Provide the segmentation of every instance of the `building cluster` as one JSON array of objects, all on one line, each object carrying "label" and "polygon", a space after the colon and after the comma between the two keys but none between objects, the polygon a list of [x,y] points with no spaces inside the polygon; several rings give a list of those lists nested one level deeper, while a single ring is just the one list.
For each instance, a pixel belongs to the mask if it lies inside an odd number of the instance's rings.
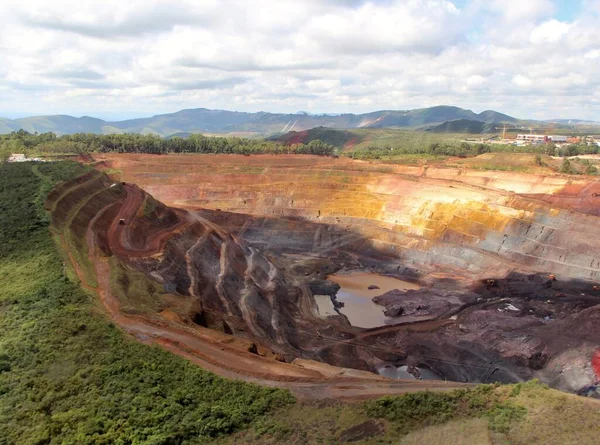
[{"label": "building cluster", "polygon": [[562,135],[552,135],[530,134],[519,134],[511,141],[516,145],[539,144],[544,144],[553,143],[559,146],[566,144],[579,144],[584,143],[590,145],[594,144],[600,146],[600,136],[593,136],[573,137]]},{"label": "building cluster", "polygon": [[[521,141],[535,143],[565,143],[569,142],[569,138],[567,136],[557,135],[550,135],[528,134],[518,134],[516,138],[517,141]],[[575,138],[579,143],[579,138]]]},{"label": "building cluster", "polygon": [[11,163],[26,162],[32,161],[37,162],[45,162],[45,160],[40,158],[32,157],[34,158],[29,158],[24,154],[12,154],[8,157],[7,162]]}]

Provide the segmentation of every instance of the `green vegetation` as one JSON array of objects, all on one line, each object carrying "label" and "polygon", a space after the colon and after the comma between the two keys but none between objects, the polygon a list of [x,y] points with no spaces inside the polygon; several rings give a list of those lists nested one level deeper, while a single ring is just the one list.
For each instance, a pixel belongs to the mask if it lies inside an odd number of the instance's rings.
[{"label": "green vegetation", "polygon": [[354,159],[392,159],[397,156],[412,155],[445,156],[454,156],[463,157],[480,155],[491,151],[491,146],[483,143],[473,144],[466,142],[433,142],[426,146],[416,146],[406,147],[408,146],[393,147],[389,146],[385,147],[367,147],[344,153],[345,155]]},{"label": "green vegetation", "polygon": [[142,208],[143,215],[149,219],[156,210],[158,205],[158,202],[150,195],[146,195],[144,199],[144,202]]},{"label": "green vegetation", "polygon": [[559,392],[535,381],[513,385],[483,385],[472,389],[441,393],[423,392],[390,397],[359,404],[349,404],[326,402],[298,403],[280,409],[266,420],[255,423],[253,428],[219,440],[220,444],[280,444],[293,445],[341,443],[346,440],[362,444],[436,444],[471,444],[561,445],[568,443],[596,444],[600,419],[600,405],[598,401]]},{"label": "green vegetation", "polygon": [[429,425],[444,423],[452,419],[463,417],[486,417],[489,421],[490,429],[504,433],[509,431],[512,422],[517,421],[525,417],[527,410],[521,406],[517,405],[510,401],[511,393],[507,399],[497,390],[495,385],[481,385],[471,390],[458,390],[447,393],[424,392],[405,395],[401,397],[388,397],[366,403],[366,412],[371,417],[382,418],[395,423],[398,430],[404,433]]},{"label": "green vegetation", "polygon": [[8,152],[16,153],[56,155],[63,154],[83,154],[95,152],[138,153],[160,154],[175,153],[252,154],[281,154],[285,153],[298,154],[330,155],[334,153],[335,148],[318,140],[312,140],[305,144],[286,145],[282,143],[257,139],[214,137],[208,137],[198,134],[193,134],[186,138],[177,137],[165,138],[155,135],[123,134],[100,135],[89,133],[81,133],[58,137],[52,133],[33,134],[20,130],[7,135],[0,135],[0,147],[8,147]]},{"label": "green vegetation", "polygon": [[545,165],[540,154],[536,154],[535,159],[535,164],[539,166],[543,166]]},{"label": "green vegetation", "polygon": [[494,123],[485,122],[467,119],[458,119],[445,122],[439,125],[434,127],[429,130],[435,133],[455,133],[478,134],[493,133],[496,127]]},{"label": "green vegetation", "polygon": [[282,135],[277,135],[267,139],[270,140],[278,141],[288,145],[301,144],[307,144],[313,141],[319,140],[325,143],[342,149],[347,144],[353,142],[359,142],[360,138],[356,131],[345,130],[323,127],[322,126],[303,131],[291,131]]},{"label": "green vegetation", "polygon": [[435,143],[439,144],[450,143],[459,143],[469,136],[462,134],[436,134],[431,132],[396,128],[365,128],[361,129],[350,130],[358,137],[358,143],[352,147],[348,147],[348,151],[354,150],[375,149],[385,149],[394,148],[406,153],[421,153],[426,148]]},{"label": "green vegetation", "polygon": [[111,290],[118,299],[120,303],[122,312],[127,313],[156,313],[163,309],[164,306],[161,293],[164,293],[162,286],[155,282],[150,280],[142,273],[130,267],[128,267],[120,263],[115,256],[109,258],[111,284]]},{"label": "green vegetation", "polygon": [[570,159],[564,158],[562,162],[560,170],[559,170],[561,173],[572,174],[574,171],[569,160]]},{"label": "green vegetation", "polygon": [[[0,136],[0,162],[11,153],[24,153],[28,155],[66,155],[96,153],[139,153],[158,154],[181,153],[220,154],[286,154],[341,155],[360,160],[380,160],[404,163],[419,163],[429,159],[439,160],[448,157],[472,157],[487,153],[523,153],[567,157],[600,153],[600,147],[594,144],[589,145],[585,142],[558,147],[554,144],[544,144],[521,146],[509,144],[493,144],[465,140],[469,136],[464,133],[451,133],[439,134],[431,132],[392,128],[373,128],[342,130],[319,127],[307,131],[293,132],[267,140],[232,137],[209,137],[198,134],[190,134],[184,138],[175,136],[167,138],[149,134],[118,134],[100,135],[89,133],[80,133],[57,137],[54,133],[31,134],[23,130]],[[574,169],[573,173],[595,174],[593,167],[580,170]]]},{"label": "green vegetation", "polygon": [[577,157],[576,157],[572,159],[571,160],[571,167],[573,167],[573,163],[578,165],[580,172],[584,173],[588,175],[596,175],[598,172],[598,168],[589,161],[591,160],[585,159],[581,159]]},{"label": "green vegetation", "polygon": [[40,205],[50,186],[85,171],[79,164],[62,162],[42,164],[6,164],[0,167],[0,273],[3,279],[0,297],[0,444],[86,443],[93,444],[172,444],[195,443],[243,428],[275,409],[294,401],[288,392],[220,378],[158,348],[147,346],[125,336],[98,311],[93,298],[65,277],[61,258],[48,230],[48,220]]},{"label": "green vegetation", "polygon": [[[305,444],[340,443],[345,440],[363,444],[441,444],[452,443],[469,445],[474,443],[557,444],[563,444],[567,438],[577,435],[581,443],[595,443],[596,430],[580,430],[576,424],[591,426],[596,419],[600,419],[600,406],[598,402],[560,393],[534,380],[530,382],[513,385],[481,385],[477,387],[449,392],[420,392],[388,397],[359,404],[346,404],[334,402],[299,403],[282,408],[267,419],[254,424],[253,428],[220,440],[221,444]],[[543,440],[536,439],[534,432],[538,421],[551,426],[553,433],[542,432]],[[562,425],[562,412],[575,411],[581,419]],[[562,410],[556,410],[560,400],[563,404]],[[471,433],[482,441],[473,440]]]}]

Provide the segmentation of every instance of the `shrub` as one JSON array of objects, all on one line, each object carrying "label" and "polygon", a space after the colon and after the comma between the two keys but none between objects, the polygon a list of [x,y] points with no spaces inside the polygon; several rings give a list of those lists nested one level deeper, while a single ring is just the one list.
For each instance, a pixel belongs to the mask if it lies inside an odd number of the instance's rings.
[{"label": "shrub", "polygon": [[568,158],[564,158],[561,165],[560,171],[561,173],[572,174],[574,173],[571,163]]},{"label": "shrub", "polygon": [[545,165],[544,164],[544,162],[543,162],[540,154],[536,154],[535,159],[535,161],[536,165],[541,166]]},{"label": "shrub", "polygon": [[[492,429],[501,432],[506,432],[512,422],[522,419],[527,412],[525,408],[515,404],[508,400],[497,391],[497,385],[480,385],[472,389],[461,389],[446,393],[421,392],[397,396],[392,396],[373,401],[366,402],[365,407],[366,412],[370,417],[383,418],[395,423],[398,430],[405,433],[411,430],[427,425],[443,423],[454,418],[469,417],[486,417]],[[524,388],[540,384],[537,382],[514,385],[511,396],[517,395]]]},{"label": "shrub", "polygon": [[517,421],[523,419],[527,413],[527,411],[524,407],[516,405],[507,401],[506,403],[499,403],[492,409],[486,413],[486,417],[488,418],[490,427],[492,430],[504,433],[508,432],[513,421]]}]

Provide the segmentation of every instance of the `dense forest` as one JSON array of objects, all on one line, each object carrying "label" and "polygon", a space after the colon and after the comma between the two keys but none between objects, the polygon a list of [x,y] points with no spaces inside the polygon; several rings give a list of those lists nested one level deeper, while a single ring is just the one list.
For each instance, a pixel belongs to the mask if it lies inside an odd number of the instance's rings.
[{"label": "dense forest", "polygon": [[89,133],[82,133],[57,137],[54,133],[31,134],[23,130],[0,136],[0,154],[19,153],[64,154],[82,154],[94,152],[139,153],[157,154],[178,153],[248,154],[299,154],[332,155],[336,148],[319,140],[313,140],[306,144],[295,144],[287,145],[282,143],[260,139],[213,137],[208,137],[198,134],[193,134],[186,138],[177,137],[165,138],[153,135],[131,134],[122,134],[100,135]]}]

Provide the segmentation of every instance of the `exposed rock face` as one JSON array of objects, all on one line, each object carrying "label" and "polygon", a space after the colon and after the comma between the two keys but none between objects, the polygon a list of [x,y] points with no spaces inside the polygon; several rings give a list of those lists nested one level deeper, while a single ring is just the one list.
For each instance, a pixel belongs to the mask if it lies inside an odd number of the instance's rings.
[{"label": "exposed rock face", "polygon": [[403,315],[405,311],[403,307],[404,306],[402,306],[398,304],[394,304],[386,307],[387,308],[383,311],[386,316],[391,317],[397,317]]},{"label": "exposed rock face", "polygon": [[[593,322],[600,300],[600,294],[594,287],[600,264],[595,257],[600,245],[600,225],[591,207],[582,203],[587,193],[598,188],[597,182],[550,177],[415,167],[383,167],[326,159],[276,158],[277,165],[260,157],[242,157],[244,165],[235,164],[237,157],[194,157],[168,157],[170,162],[114,156],[111,166],[124,171],[124,180],[134,179],[167,203],[196,209],[188,214],[153,202],[140,189],[130,187],[98,196],[104,206],[113,202],[97,225],[100,245],[111,255],[196,302],[198,318],[203,324],[247,337],[280,353],[316,358],[338,365],[372,370],[381,363],[423,363],[442,376],[462,381],[515,381],[538,376],[556,386],[576,391],[592,380],[590,361],[600,337],[600,324]],[[329,316],[326,320],[315,315],[313,294],[333,295],[338,290],[324,279],[339,269],[363,269],[418,280],[424,287],[417,291],[392,291],[375,299],[403,325],[365,330],[349,326],[344,316]],[[126,224],[119,230],[112,226],[128,196],[141,192],[142,199],[125,216]],[[94,174],[79,181],[78,193],[88,196],[109,180]],[[84,205],[74,229],[80,237],[79,225],[97,214],[99,204]],[[66,199],[56,207],[77,205],[77,199]],[[553,199],[536,199],[538,194],[551,195]],[[55,211],[56,224],[66,224]]]},{"label": "exposed rock face", "polygon": [[[123,178],[136,183],[165,203],[190,208],[218,209],[236,213],[272,217],[291,217],[333,225],[349,236],[332,239],[329,229],[321,228],[310,234],[313,250],[333,247],[337,243],[351,242],[357,234],[365,241],[360,252],[408,259],[422,270],[462,270],[478,276],[499,277],[516,268],[555,273],[558,279],[599,279],[600,261],[595,254],[600,248],[600,229],[595,217],[600,211],[594,193],[600,192],[600,181],[504,172],[470,171],[450,168],[374,165],[341,159],[290,156],[285,158],[262,156],[196,157],[192,163],[189,156],[170,156],[168,161],[133,155],[128,156],[110,155],[106,165],[123,171]],[[288,238],[288,230],[273,235]]]},{"label": "exposed rock face", "polygon": [[449,317],[459,309],[476,302],[478,295],[474,293],[470,293],[457,291],[450,291],[439,289],[422,288],[418,290],[394,290],[373,298],[374,302],[383,306],[386,308],[384,312],[387,316],[396,317],[401,315],[410,316],[427,316],[436,318]]},{"label": "exposed rock face", "polygon": [[329,280],[314,280],[309,283],[312,293],[318,295],[335,295],[340,288],[339,284]]}]

